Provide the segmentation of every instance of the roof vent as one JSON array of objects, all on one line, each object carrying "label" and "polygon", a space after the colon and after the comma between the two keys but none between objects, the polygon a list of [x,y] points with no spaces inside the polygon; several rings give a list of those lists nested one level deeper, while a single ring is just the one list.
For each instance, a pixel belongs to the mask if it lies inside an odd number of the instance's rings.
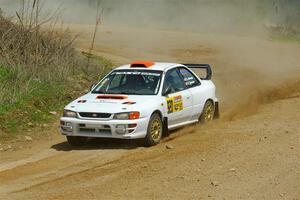
[{"label": "roof vent", "polygon": [[130,67],[135,68],[148,68],[154,65],[156,63],[149,61],[136,61],[132,63],[131,63]]}]

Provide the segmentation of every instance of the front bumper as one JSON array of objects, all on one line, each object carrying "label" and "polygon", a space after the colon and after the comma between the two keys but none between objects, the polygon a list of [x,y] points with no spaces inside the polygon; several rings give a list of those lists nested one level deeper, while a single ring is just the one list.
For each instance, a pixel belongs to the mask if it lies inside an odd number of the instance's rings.
[{"label": "front bumper", "polygon": [[89,120],[76,118],[62,117],[60,120],[61,124],[60,129],[62,134],[68,136],[82,136],[87,137],[110,138],[133,139],[143,138],[146,136],[149,119],[147,118],[142,118],[134,120]]}]

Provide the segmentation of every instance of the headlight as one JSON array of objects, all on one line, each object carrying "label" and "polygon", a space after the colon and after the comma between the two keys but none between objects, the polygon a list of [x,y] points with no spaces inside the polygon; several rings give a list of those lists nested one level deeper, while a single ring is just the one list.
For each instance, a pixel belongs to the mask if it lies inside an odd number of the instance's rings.
[{"label": "headlight", "polygon": [[77,117],[77,113],[73,111],[68,110],[64,110],[63,117],[67,117],[76,118]]},{"label": "headlight", "polygon": [[118,113],[114,114],[114,119],[123,120],[131,120],[138,119],[140,117],[140,113],[138,112],[128,112],[124,113]]}]

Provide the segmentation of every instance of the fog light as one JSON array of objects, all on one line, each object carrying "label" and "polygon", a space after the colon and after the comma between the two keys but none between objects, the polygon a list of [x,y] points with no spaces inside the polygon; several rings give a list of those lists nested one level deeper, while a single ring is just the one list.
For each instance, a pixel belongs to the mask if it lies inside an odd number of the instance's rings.
[{"label": "fog light", "polygon": [[64,131],[68,132],[72,132],[73,129],[72,124],[71,122],[67,122],[61,121],[61,129]]},{"label": "fog light", "polygon": [[126,132],[127,126],[125,125],[116,125],[116,133],[119,134],[125,134]]},{"label": "fog light", "polygon": [[61,127],[63,131],[70,132],[72,132],[72,127],[69,127],[63,126]]},{"label": "fog light", "polygon": [[130,124],[129,123],[128,128],[134,128],[138,125],[136,124]]}]

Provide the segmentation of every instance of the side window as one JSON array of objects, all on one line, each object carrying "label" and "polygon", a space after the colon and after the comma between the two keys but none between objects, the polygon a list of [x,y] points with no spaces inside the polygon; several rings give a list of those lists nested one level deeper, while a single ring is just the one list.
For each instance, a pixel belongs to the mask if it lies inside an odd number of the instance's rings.
[{"label": "side window", "polygon": [[188,69],[181,67],[179,68],[179,72],[182,76],[186,87],[189,88],[194,87],[200,85],[200,82]]},{"label": "side window", "polygon": [[168,87],[172,88],[171,89],[171,93],[174,93],[186,89],[185,85],[182,79],[179,74],[178,75],[177,69],[171,69],[171,70],[167,72],[164,83],[163,91]]}]

